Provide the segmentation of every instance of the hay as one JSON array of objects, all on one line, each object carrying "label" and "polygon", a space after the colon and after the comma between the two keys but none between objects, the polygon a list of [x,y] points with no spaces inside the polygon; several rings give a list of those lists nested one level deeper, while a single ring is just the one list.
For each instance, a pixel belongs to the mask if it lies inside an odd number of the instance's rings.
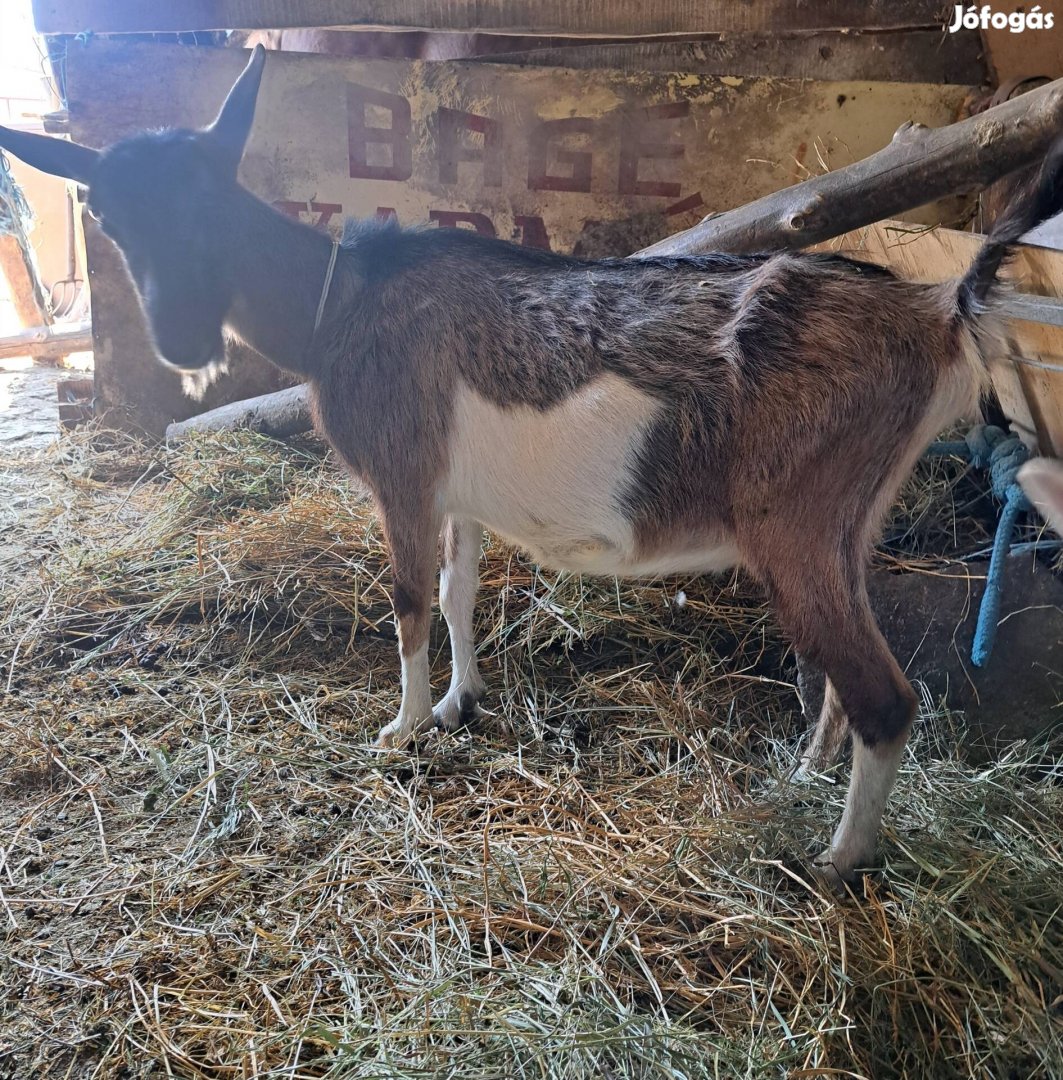
[{"label": "hay", "polygon": [[[87,433],[29,461],[0,463],[5,493],[0,668],[0,838],[0,1076],[153,1077],[515,1078],[1054,1077],[1063,1074],[1063,771],[1060,741],[1020,745],[988,768],[964,763],[959,717],[926,715],[907,754],[882,844],[885,874],[867,881],[864,902],[838,903],[815,888],[806,866],[840,812],[843,784],[794,787],[786,781],[803,731],[782,645],[755,592],[740,579],[617,584],[541,572],[496,543],[487,548],[478,621],[491,714],[472,732],[425,738],[416,754],[376,754],[367,743],[398,706],[398,678],[383,540],[368,507],[311,440],[290,448],[248,435],[207,436],[174,453]],[[965,482],[954,463],[936,463],[907,496],[891,533],[893,562],[916,556],[937,536],[979,540],[982,523],[953,524],[948,508]],[[444,634],[433,639],[433,680],[441,690],[448,676]]]}]

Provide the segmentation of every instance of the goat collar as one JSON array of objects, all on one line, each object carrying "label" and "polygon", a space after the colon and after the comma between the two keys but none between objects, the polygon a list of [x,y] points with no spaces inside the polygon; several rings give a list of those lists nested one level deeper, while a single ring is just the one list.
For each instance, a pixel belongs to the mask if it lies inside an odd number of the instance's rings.
[{"label": "goat collar", "polygon": [[325,307],[329,294],[341,241],[333,239],[331,253],[316,313],[313,331],[315,337],[322,320]]}]

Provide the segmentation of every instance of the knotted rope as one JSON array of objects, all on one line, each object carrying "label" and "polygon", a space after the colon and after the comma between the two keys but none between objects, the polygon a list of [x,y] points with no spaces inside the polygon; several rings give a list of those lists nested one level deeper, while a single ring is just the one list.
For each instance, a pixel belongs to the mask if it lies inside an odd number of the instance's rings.
[{"label": "knotted rope", "polygon": [[1001,599],[1001,582],[1004,565],[1018,515],[1033,508],[1016,479],[1016,474],[1030,453],[1018,437],[992,425],[979,425],[971,429],[964,441],[949,441],[932,444],[927,453],[934,456],[957,456],[969,461],[972,465],[988,471],[993,495],[1003,504],[994,539],[990,562],[973,641],[971,659],[975,666],[984,667],[992,651],[997,629]]}]

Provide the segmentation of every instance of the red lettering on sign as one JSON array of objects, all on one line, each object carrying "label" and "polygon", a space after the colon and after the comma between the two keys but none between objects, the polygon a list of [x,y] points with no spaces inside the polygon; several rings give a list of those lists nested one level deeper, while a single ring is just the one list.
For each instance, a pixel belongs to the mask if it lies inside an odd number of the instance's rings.
[{"label": "red lettering on sign", "polygon": [[[557,145],[555,141],[570,135],[590,136],[594,129],[594,120],[584,117],[573,117],[555,120],[544,121],[531,131],[529,142],[528,188],[534,190],[590,192],[592,179],[592,154],[587,150],[576,150]],[[558,175],[550,172],[550,152],[552,148],[556,162],[570,169],[569,175]]]},{"label": "red lettering on sign", "polygon": [[437,222],[441,228],[457,228],[469,226],[482,235],[494,237],[496,233],[494,226],[490,219],[482,213],[441,210],[430,210],[429,215],[430,221]]},{"label": "red lettering on sign", "polygon": [[622,127],[618,179],[619,194],[647,195],[677,198],[681,191],[681,183],[661,180],[638,180],[639,162],[644,159],[665,160],[685,157],[685,147],[681,141],[659,139],[660,123],[684,117],[689,114],[689,101],[663,103],[643,108]]},{"label": "red lettering on sign", "polygon": [[[458,180],[458,166],[460,162],[482,163],[483,185],[490,187],[499,187],[502,183],[502,126],[499,121],[475,114],[440,106],[437,114],[439,149],[439,179],[441,183],[457,184]],[[483,135],[482,145],[471,144],[463,139],[463,132],[473,132]]]},{"label": "red lettering on sign", "polygon": [[302,202],[291,200],[276,200],[272,205],[283,213],[299,221],[303,213],[319,215],[311,223],[314,228],[323,230],[327,229],[328,223],[334,215],[342,213],[342,204],[323,203],[312,200]]},{"label": "red lettering on sign", "polygon": [[703,198],[699,191],[665,208],[664,212],[666,216],[674,216],[682,213],[699,209],[705,206]]},{"label": "red lettering on sign", "polygon": [[516,215],[513,222],[521,231],[521,245],[546,250],[551,250],[548,236],[543,218],[539,216]]},{"label": "red lettering on sign", "polygon": [[[349,160],[349,174],[352,178],[403,181],[408,180],[412,174],[411,115],[409,102],[401,96],[350,83],[347,89]],[[368,123],[367,112],[372,106],[390,113],[390,125],[383,127]],[[388,163],[380,163],[379,157],[390,157]]]}]

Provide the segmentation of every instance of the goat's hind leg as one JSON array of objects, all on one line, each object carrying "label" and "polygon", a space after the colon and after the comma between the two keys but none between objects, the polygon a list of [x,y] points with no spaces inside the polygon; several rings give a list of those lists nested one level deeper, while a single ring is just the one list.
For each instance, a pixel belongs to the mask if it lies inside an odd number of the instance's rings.
[{"label": "goat's hind leg", "polygon": [[450,688],[434,709],[434,719],[439,726],[451,730],[474,718],[480,711],[478,703],[484,692],[484,684],[478,672],[473,626],[474,609],[478,583],[478,565],[481,552],[483,529],[476,521],[451,517],[445,522],[443,530],[443,550],[440,581],[440,606],[447,623],[452,652],[452,672]]},{"label": "goat's hind leg", "polygon": [[853,879],[858,868],[872,865],[883,812],[894,783],[916,710],[916,695],[887,646],[873,618],[861,584],[852,615],[834,641],[831,651],[820,655],[846,714],[853,737],[852,771],[844,812],[827,850],[816,861],[828,883],[838,890]]},{"label": "goat's hind leg", "polygon": [[[824,669],[837,695],[837,703],[829,703],[831,725],[844,712],[853,738],[853,767],[845,808],[829,847],[815,861],[828,885],[840,892],[854,879],[858,869],[872,864],[883,811],[894,782],[916,709],[916,696],[874,622],[861,572],[845,572],[846,560],[840,559],[817,574],[809,574],[809,567],[784,577],[768,574],[780,620],[798,647]],[[816,589],[809,589],[807,581],[816,580]]]}]

